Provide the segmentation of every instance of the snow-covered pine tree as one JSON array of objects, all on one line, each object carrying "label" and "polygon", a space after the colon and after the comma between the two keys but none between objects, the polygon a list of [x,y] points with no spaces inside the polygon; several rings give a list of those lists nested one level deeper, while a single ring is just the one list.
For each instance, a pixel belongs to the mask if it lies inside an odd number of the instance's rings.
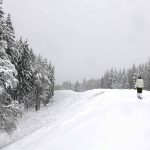
[{"label": "snow-covered pine tree", "polygon": [[19,82],[18,81],[17,89],[18,93],[17,93],[19,97],[19,102],[20,104],[23,99],[23,96],[25,96],[29,93],[30,93],[33,88],[32,78],[33,72],[33,66],[32,62],[31,51],[30,49],[27,41],[23,42],[21,38],[17,45],[19,53],[19,56],[17,64],[17,70],[18,74],[17,78]]},{"label": "snow-covered pine tree", "polygon": [[128,78],[126,72],[125,68],[122,73],[122,76],[120,86],[122,89],[126,89],[129,88]]},{"label": "snow-covered pine tree", "polygon": [[118,89],[119,87],[119,74],[115,68],[113,72],[113,77],[112,88],[114,89]]},{"label": "snow-covered pine tree", "polygon": [[2,0],[0,0],[0,130],[4,130],[8,132],[9,133],[16,128],[16,124],[15,119],[13,113],[10,109],[6,108],[8,107],[6,106],[12,102],[10,95],[6,92],[7,87],[10,86],[14,86],[17,81],[14,76],[15,76],[17,72],[16,71],[14,66],[10,61],[6,52],[7,46],[7,44],[5,40],[4,41],[5,33],[5,25],[4,14],[2,6]]},{"label": "snow-covered pine tree", "polygon": [[52,67],[51,63],[48,64],[47,60],[43,62],[45,62],[46,63],[42,63],[45,65],[41,68],[44,68],[42,75],[43,80],[42,78],[41,82],[43,86],[42,87],[42,96],[43,100],[42,100],[45,106],[50,102],[50,100],[54,95],[55,82],[54,73],[54,66]]},{"label": "snow-covered pine tree", "polygon": [[130,89],[133,89],[135,85],[136,79],[137,78],[135,72],[136,74],[137,70],[135,65],[134,63],[131,69],[130,67],[127,71],[127,74],[129,86]]},{"label": "snow-covered pine tree", "polygon": [[128,69],[127,72],[128,80],[129,84],[129,88],[132,89],[133,87],[133,74],[131,69]]},{"label": "snow-covered pine tree", "polygon": [[6,52],[6,50],[8,47],[7,41],[5,39],[5,34],[6,36],[5,30],[6,32],[5,28],[5,24],[4,13],[3,8],[2,6],[3,2],[4,1],[0,0],[0,74],[4,77],[4,81],[5,83],[4,88],[8,87],[6,86],[9,85],[13,86],[13,83],[17,82],[16,81],[15,77],[13,76],[17,74],[16,70],[14,66],[10,61],[8,56]]},{"label": "snow-covered pine tree", "polygon": [[4,37],[7,43],[7,47],[6,52],[8,54],[9,58],[11,61],[15,66],[16,68],[17,63],[18,53],[16,49],[15,41],[15,37],[14,28],[13,28],[11,19],[10,14],[8,14],[5,25],[5,37]]},{"label": "snow-covered pine tree", "polygon": [[115,75],[114,74],[113,79],[111,86],[112,89],[116,89],[119,88],[117,80],[117,75]]},{"label": "snow-covered pine tree", "polygon": [[144,77],[143,76],[144,65],[142,64],[141,63],[138,67],[138,76]]},{"label": "snow-covered pine tree", "polygon": [[36,57],[36,59],[34,69],[34,84],[35,88],[34,86],[35,94],[35,109],[38,110],[40,109],[40,104],[42,100],[45,106],[49,101],[50,99],[54,94],[54,67],[51,66],[51,64],[48,64],[47,59],[43,59],[40,55]]},{"label": "snow-covered pine tree", "polygon": [[103,90],[104,86],[104,77],[102,75],[102,78],[100,80],[100,88],[102,88]]},{"label": "snow-covered pine tree", "polygon": [[79,92],[80,90],[80,84],[77,80],[74,86],[74,90],[75,92]]},{"label": "snow-covered pine tree", "polygon": [[145,89],[148,90],[150,90],[150,59],[149,57],[147,64],[145,64],[144,78],[145,85]]},{"label": "snow-covered pine tree", "polygon": [[113,88],[114,76],[114,70],[113,67],[110,71],[109,76],[109,80],[110,88],[112,89]]},{"label": "snow-covered pine tree", "polygon": [[42,68],[41,76],[40,80],[41,88],[42,91],[40,97],[40,101],[44,101],[43,102],[46,107],[46,104],[48,104],[50,100],[50,97],[51,99],[53,93],[51,92],[53,92],[52,89],[53,87],[51,81],[51,64],[49,67],[47,59],[41,58],[41,64],[40,64]]},{"label": "snow-covered pine tree", "polygon": [[14,87],[16,85],[17,81],[15,77],[17,74],[17,72],[14,65],[12,64],[7,55],[5,49],[7,48],[7,44],[6,41],[2,40],[0,40],[0,130],[4,130],[10,133],[16,128],[16,122],[15,115],[13,109],[10,110],[7,106],[12,103],[12,100],[10,96],[7,92],[7,87]]},{"label": "snow-covered pine tree", "polygon": [[[30,58],[30,62],[31,64],[30,65],[32,66],[32,70],[31,81],[32,88],[34,88],[34,69],[35,65],[36,57],[34,53],[32,47],[29,51]],[[31,94],[33,92],[32,90]]]},{"label": "snow-covered pine tree", "polygon": [[35,55],[32,48],[31,48],[29,52],[30,52],[31,61],[33,68],[35,64],[36,55],[35,57]]},{"label": "snow-covered pine tree", "polygon": [[97,81],[97,89],[101,88],[101,80],[99,78]]},{"label": "snow-covered pine tree", "polygon": [[48,74],[47,75],[50,82],[49,87],[49,99],[53,97],[54,96],[55,82],[55,76],[54,78],[55,71],[55,67],[51,65],[51,61],[48,65],[47,63],[48,68],[47,72],[48,70]]},{"label": "snow-covered pine tree", "polygon": [[5,50],[7,46],[7,45],[6,41],[2,40],[0,40],[0,70],[1,78],[3,75],[3,81],[5,90],[8,86],[8,85],[11,86],[13,86],[16,82],[17,81],[15,77],[16,74],[17,76],[17,72],[14,65],[13,65],[9,59],[7,54]]},{"label": "snow-covered pine tree", "polygon": [[4,14],[5,14],[3,10],[2,3],[3,5],[3,1],[1,0],[0,1],[0,40],[4,40],[5,30],[5,23]]},{"label": "snow-covered pine tree", "polygon": [[110,79],[109,81],[110,72],[109,71],[105,71],[107,72],[105,73],[103,78],[104,84],[104,88],[109,89],[111,88]]},{"label": "snow-covered pine tree", "polygon": [[135,88],[136,81],[138,77],[137,74],[138,73],[134,73],[133,77],[132,81],[133,80],[132,84],[132,88]]}]

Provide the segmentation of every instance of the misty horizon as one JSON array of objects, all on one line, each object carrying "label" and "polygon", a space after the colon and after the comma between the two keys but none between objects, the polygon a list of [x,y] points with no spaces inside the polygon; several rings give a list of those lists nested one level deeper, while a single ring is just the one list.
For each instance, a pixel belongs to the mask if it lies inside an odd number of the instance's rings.
[{"label": "misty horizon", "polygon": [[56,84],[60,84],[64,81],[69,81],[73,82],[78,81],[82,81],[84,78],[89,79],[93,78],[96,79],[100,77],[108,70],[112,68],[121,69],[131,67],[133,63],[136,65],[146,62],[150,54],[150,47],[149,43],[150,33],[150,22],[149,13],[150,1],[134,0],[113,0],[115,1],[108,0],[104,1],[92,0],[85,1],[85,0],[59,1],[38,0],[40,1],[30,0],[22,1],[16,0],[12,1],[4,0],[4,9],[11,15],[17,38],[23,36],[29,40],[33,49],[37,54],[39,53],[45,57],[55,65]]}]

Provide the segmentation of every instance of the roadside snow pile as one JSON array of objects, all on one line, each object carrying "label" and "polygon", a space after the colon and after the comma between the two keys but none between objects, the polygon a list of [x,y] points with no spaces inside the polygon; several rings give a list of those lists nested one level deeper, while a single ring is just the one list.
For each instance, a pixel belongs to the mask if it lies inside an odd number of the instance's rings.
[{"label": "roadside snow pile", "polygon": [[47,107],[43,107],[41,111],[37,112],[33,111],[25,114],[19,124],[19,127],[12,137],[6,138],[6,136],[0,136],[0,144],[12,142],[24,136],[25,137],[12,144],[7,146],[2,150],[51,150],[49,149],[56,150],[114,150],[150,150],[150,105],[150,92],[144,91],[143,95],[144,97],[142,101],[136,98],[136,90],[92,90],[81,93],[77,93],[70,91],[57,91],[53,100],[53,103]]}]

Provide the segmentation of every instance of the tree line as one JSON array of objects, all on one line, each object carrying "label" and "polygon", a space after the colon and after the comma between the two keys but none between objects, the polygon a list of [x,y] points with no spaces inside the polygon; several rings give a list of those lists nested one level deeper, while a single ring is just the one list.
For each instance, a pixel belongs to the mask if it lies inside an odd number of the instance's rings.
[{"label": "tree line", "polygon": [[10,14],[6,15],[3,9],[3,2],[4,1],[0,0],[0,130],[6,131],[10,134],[16,127],[17,115],[21,116],[24,109],[34,108],[39,111],[41,102],[45,105],[49,103],[54,94],[54,87],[55,83],[54,72],[55,68],[48,60],[40,55],[36,55],[33,51],[29,44],[28,40],[23,40],[23,38],[17,39],[16,40],[15,33]]},{"label": "tree line", "polygon": [[98,79],[94,79],[88,80],[84,79],[81,83],[78,81],[77,80],[74,84],[69,81],[66,81],[61,84],[63,85],[56,85],[55,89],[58,90],[72,90],[78,92],[80,92],[92,89],[128,89],[132,89],[135,87],[135,83],[138,76],[140,76],[143,78],[145,85],[144,89],[150,91],[150,58],[147,59],[149,60],[145,63],[141,64],[137,66],[134,63],[131,68],[126,69],[122,69],[118,70],[114,68],[111,69],[106,71],[103,76]]}]

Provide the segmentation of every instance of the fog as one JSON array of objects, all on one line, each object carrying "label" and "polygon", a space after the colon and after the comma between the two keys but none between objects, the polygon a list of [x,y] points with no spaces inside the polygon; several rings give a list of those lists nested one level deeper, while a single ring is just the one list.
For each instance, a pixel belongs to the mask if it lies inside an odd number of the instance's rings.
[{"label": "fog", "polygon": [[25,39],[28,39],[34,51],[41,54],[54,64],[56,68],[55,72],[56,74],[56,83],[59,84],[66,80],[69,80],[73,82],[77,80],[81,81],[84,77],[88,79],[101,77],[106,70],[114,67],[119,68],[130,67],[133,63],[137,64],[145,62],[150,55],[150,16],[149,18],[150,10],[150,1],[146,0],[73,0],[22,0],[4,0],[4,11],[11,14],[11,15],[17,38],[21,36]]}]

